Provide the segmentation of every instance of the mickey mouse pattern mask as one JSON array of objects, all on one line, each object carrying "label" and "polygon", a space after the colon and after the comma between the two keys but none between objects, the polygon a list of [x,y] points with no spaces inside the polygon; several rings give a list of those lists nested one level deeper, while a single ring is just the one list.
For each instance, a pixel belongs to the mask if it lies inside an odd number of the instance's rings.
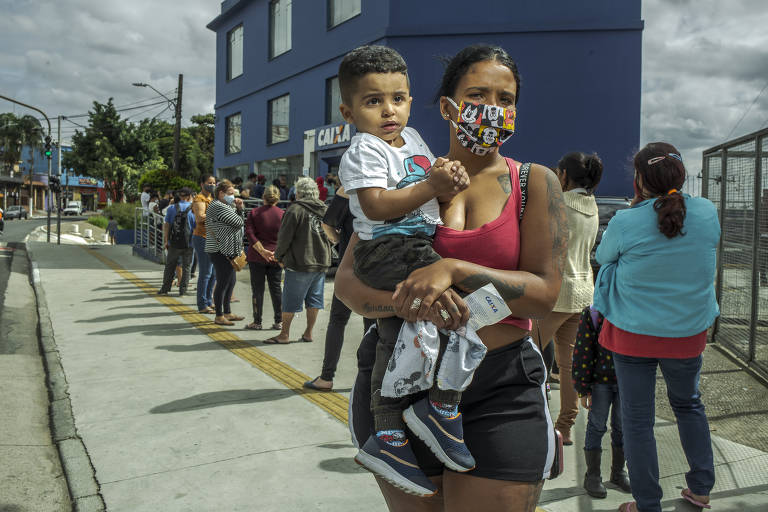
[{"label": "mickey mouse pattern mask", "polygon": [[457,138],[460,144],[471,152],[481,156],[493,151],[503,144],[514,132],[515,126],[516,112],[515,108],[508,108],[492,105],[478,104],[462,102],[459,106],[449,97],[445,98],[459,111],[456,121],[450,120],[456,130]]}]

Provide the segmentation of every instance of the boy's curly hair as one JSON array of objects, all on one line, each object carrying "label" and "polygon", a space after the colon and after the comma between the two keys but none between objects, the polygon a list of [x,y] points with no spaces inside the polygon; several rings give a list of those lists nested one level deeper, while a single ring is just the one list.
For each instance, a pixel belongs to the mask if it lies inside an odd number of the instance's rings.
[{"label": "boy's curly hair", "polygon": [[407,66],[403,58],[398,52],[391,48],[379,45],[367,45],[356,48],[345,55],[339,67],[338,77],[341,96],[344,103],[349,105],[359,79],[368,73],[402,73],[408,80]]}]

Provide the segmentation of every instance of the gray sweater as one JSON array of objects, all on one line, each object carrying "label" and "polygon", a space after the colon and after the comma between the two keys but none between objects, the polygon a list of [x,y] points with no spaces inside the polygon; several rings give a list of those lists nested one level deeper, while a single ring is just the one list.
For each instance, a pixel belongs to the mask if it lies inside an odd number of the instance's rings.
[{"label": "gray sweater", "polygon": [[301,199],[290,205],[283,216],[274,257],[288,269],[301,272],[314,272],[325,271],[331,264],[331,247],[332,243],[325,234],[322,228],[322,220],[326,210],[325,204],[318,200]]}]

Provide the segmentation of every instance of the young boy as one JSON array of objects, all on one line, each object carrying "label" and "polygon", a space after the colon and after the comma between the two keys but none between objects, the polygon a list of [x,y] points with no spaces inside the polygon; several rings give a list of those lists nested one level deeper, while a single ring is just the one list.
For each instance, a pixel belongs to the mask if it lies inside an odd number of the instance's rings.
[{"label": "young boy", "polygon": [[109,215],[109,221],[107,227],[107,231],[110,243],[110,244],[114,245],[115,243],[116,233],[118,229],[118,223],[114,219],[113,215]]},{"label": "young boy", "polygon": [[[448,199],[468,186],[468,177],[459,163],[435,158],[417,132],[406,126],[409,117],[411,101],[406,63],[396,51],[382,46],[362,46],[345,55],[339,69],[339,82],[342,99],[340,110],[345,120],[356,126],[358,132],[342,158],[338,174],[342,185],[350,197],[350,209],[354,217],[354,227],[360,239],[354,250],[354,271],[361,281],[376,289],[392,290],[415,269],[429,265],[439,259],[431,244],[436,225],[441,222],[437,198]],[[427,496],[436,493],[436,488],[419,468],[405,433],[405,424],[424,441],[447,467],[456,471],[470,471],[476,464],[463,442],[463,431],[458,406],[461,392],[440,390],[435,383],[428,395],[403,412],[409,401],[381,396],[382,381],[403,321],[393,317],[378,320],[380,341],[372,374],[371,403],[376,431],[359,451],[356,461],[396,486],[410,493]]]}]

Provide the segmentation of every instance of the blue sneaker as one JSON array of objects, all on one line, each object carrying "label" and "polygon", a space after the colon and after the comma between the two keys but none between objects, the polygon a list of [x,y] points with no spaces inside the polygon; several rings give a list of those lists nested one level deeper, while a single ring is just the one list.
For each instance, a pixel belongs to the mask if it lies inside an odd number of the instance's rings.
[{"label": "blue sneaker", "polygon": [[437,488],[426,476],[419,467],[408,440],[401,446],[393,446],[379,439],[376,435],[372,434],[355,457],[356,462],[375,474],[383,478],[388,482],[408,493],[424,497],[432,496],[437,493]]},{"label": "blue sneaker", "polygon": [[461,413],[452,418],[448,418],[435,411],[429,402],[429,398],[425,397],[412,405],[404,411],[403,417],[410,430],[424,442],[447,468],[459,472],[466,472],[475,468],[475,461],[464,442],[462,418]]}]

